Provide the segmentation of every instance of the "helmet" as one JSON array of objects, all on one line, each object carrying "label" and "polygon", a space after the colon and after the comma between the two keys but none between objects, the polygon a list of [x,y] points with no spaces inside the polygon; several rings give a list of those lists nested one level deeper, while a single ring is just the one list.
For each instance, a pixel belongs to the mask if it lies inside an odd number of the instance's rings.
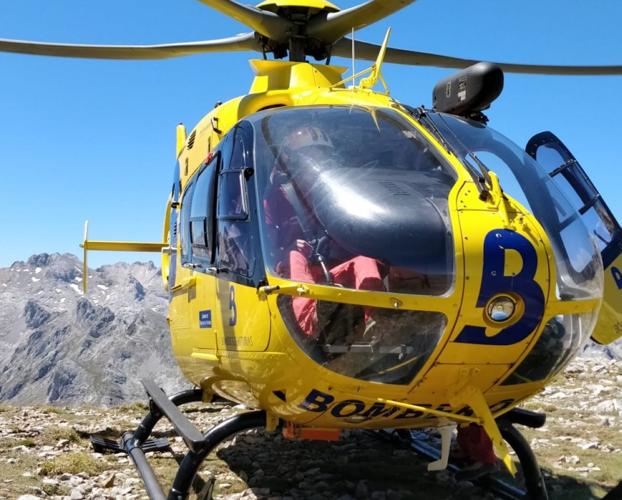
[{"label": "helmet", "polygon": [[[319,166],[334,156],[335,149],[331,140],[327,133],[315,126],[301,126],[293,129],[282,142],[275,166],[275,174],[283,174],[289,177],[297,177],[297,182],[310,181],[310,179],[301,179],[319,171]],[[271,180],[277,179],[273,174]]]},{"label": "helmet", "polygon": [[334,147],[330,137],[321,129],[315,126],[305,126],[295,130],[288,135],[282,144],[281,151],[285,154],[290,155],[301,150],[301,149],[309,147],[320,147],[333,149]]}]

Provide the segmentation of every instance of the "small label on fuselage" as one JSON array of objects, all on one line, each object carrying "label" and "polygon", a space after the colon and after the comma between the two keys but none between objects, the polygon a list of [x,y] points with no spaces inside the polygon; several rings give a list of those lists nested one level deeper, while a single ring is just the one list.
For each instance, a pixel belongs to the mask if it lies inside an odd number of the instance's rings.
[{"label": "small label on fuselage", "polygon": [[200,311],[199,314],[199,324],[200,328],[211,328],[212,326],[212,319],[211,310],[206,310],[204,311]]}]

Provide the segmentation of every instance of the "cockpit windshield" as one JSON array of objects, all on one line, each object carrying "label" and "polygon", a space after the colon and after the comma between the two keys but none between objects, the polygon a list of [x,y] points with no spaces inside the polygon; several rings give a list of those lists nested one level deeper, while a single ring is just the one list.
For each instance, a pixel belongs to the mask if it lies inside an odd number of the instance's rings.
[{"label": "cockpit windshield", "polygon": [[[442,295],[450,291],[454,282],[454,244],[448,210],[448,196],[457,179],[456,171],[438,155],[417,128],[394,110],[343,106],[316,106],[268,110],[248,118],[255,131],[255,178],[259,195],[263,254],[269,274],[297,281],[359,290],[426,295]],[[383,309],[315,300],[303,297],[279,296],[278,307],[289,332],[307,354],[328,369],[350,377],[383,383],[406,384],[418,373],[434,350],[447,325],[447,318],[440,312]]]},{"label": "cockpit windshield", "polygon": [[441,295],[451,288],[454,275],[453,241],[447,206],[448,194],[456,179],[455,172],[430,146],[417,129],[392,110],[337,106],[319,106],[270,110],[256,115],[250,119],[255,129],[257,184],[263,204],[263,244],[268,270],[275,275],[296,280],[339,286],[431,295]]},{"label": "cockpit windshield", "polygon": [[502,189],[532,212],[545,230],[553,246],[557,271],[557,294],[563,300],[596,297],[600,297],[602,293],[602,265],[598,251],[577,209],[575,209],[546,172],[522,149],[498,132],[477,122],[450,115],[438,113],[428,113],[428,115],[462,161],[474,171],[477,167],[471,163],[473,156],[498,175]]}]

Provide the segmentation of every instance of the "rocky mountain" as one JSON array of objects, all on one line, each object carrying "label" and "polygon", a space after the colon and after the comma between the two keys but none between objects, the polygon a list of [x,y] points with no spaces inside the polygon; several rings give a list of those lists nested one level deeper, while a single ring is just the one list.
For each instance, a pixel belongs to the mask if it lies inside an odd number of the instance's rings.
[{"label": "rocky mountain", "polygon": [[144,392],[139,380],[146,377],[154,379],[168,391],[174,391],[185,384],[172,355],[169,334],[166,322],[167,294],[162,290],[160,270],[151,263],[119,263],[89,270],[87,296],[82,293],[82,265],[76,256],[68,254],[39,254],[0,269],[0,399],[20,404],[37,403],[89,404],[108,405],[144,399]]}]

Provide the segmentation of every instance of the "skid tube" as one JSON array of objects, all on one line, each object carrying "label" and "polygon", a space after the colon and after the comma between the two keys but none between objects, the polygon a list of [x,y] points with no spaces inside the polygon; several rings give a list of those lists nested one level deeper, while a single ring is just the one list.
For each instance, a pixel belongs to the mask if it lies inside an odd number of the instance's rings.
[{"label": "skid tube", "polygon": [[[130,457],[143,481],[148,496],[153,500],[185,500],[188,496],[190,488],[203,461],[216,446],[233,435],[249,429],[266,427],[266,414],[263,410],[252,411],[236,415],[220,423],[204,434],[197,429],[178,408],[184,404],[203,401],[203,392],[199,389],[186,390],[168,398],[164,392],[151,381],[143,379],[142,383],[149,397],[149,411],[134,432],[125,432],[119,442],[110,440],[96,435],[91,436],[92,447],[98,452],[125,452]],[[148,439],[156,425],[162,417],[166,417],[174,427],[176,434],[182,438],[189,450],[181,461],[171,488],[166,496],[158,479],[145,454],[150,451],[171,451],[166,438]]]}]

